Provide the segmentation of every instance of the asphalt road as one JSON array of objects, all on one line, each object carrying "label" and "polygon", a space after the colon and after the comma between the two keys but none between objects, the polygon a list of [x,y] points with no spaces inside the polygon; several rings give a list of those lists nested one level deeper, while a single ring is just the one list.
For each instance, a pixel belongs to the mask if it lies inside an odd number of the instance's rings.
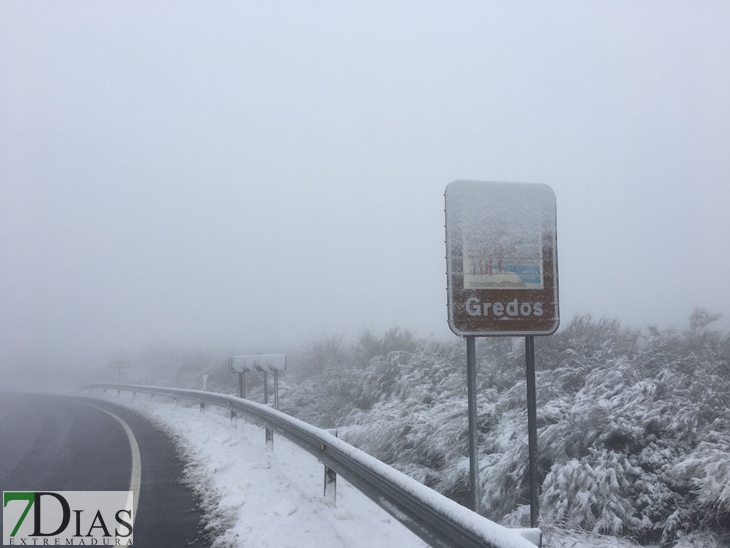
[{"label": "asphalt road", "polygon": [[202,531],[201,515],[192,491],[180,482],[184,466],[168,436],[141,417],[128,409],[105,402],[57,396],[0,393],[0,491],[66,491],[129,490],[134,477],[132,444],[125,428],[111,413],[129,426],[138,447],[141,473],[135,475],[139,479],[138,502],[134,532],[134,546],[154,548],[177,547],[206,547],[211,544]]}]

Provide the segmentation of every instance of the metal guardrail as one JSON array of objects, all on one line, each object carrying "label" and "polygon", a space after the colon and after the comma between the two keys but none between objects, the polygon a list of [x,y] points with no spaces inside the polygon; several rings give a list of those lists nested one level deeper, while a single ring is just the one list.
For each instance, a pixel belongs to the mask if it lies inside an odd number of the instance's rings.
[{"label": "metal guardrail", "polygon": [[104,389],[137,392],[191,400],[243,413],[263,423],[311,454],[367,496],[427,543],[434,548],[533,548],[541,543],[541,532],[537,529],[516,530],[506,528],[475,513],[323,430],[264,405],[234,396],[204,391],[125,384],[96,383],[84,386],[80,390]]}]

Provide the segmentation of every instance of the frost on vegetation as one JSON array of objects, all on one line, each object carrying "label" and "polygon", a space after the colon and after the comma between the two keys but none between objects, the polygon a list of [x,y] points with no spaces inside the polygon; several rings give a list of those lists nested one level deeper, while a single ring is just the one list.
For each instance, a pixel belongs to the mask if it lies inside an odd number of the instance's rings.
[{"label": "frost on vegetation", "polygon": [[711,532],[704,531],[700,532],[693,532],[679,538],[674,548],[727,548],[729,539],[726,537],[722,538],[721,536]]},{"label": "frost on vegetation", "polygon": [[638,469],[632,466],[624,454],[605,449],[599,451],[594,449],[588,457],[581,459],[572,459],[562,464],[556,464],[547,475],[543,485],[542,504],[544,516],[554,522],[575,524],[597,533],[619,534],[630,524],[637,528],[642,527],[641,519],[633,516],[634,509],[629,488],[632,480],[639,475]]},{"label": "frost on vegetation", "polygon": [[706,441],[701,442],[694,450],[675,466],[674,471],[675,475],[682,479],[688,479],[693,486],[697,497],[697,502],[711,510],[725,515],[730,514],[730,432],[723,432],[709,431]]}]

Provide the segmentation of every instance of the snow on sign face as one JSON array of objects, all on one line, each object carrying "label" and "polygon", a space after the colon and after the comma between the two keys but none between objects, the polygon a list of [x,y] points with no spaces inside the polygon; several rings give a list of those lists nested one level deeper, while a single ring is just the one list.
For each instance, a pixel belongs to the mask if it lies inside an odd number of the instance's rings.
[{"label": "snow on sign face", "polygon": [[283,371],[286,369],[286,354],[265,354],[261,355],[233,356],[229,360],[230,372],[260,372]]},{"label": "snow on sign face", "polygon": [[449,326],[456,335],[544,335],[553,333],[559,325],[556,218],[556,200],[552,189],[544,184],[455,181],[448,185],[445,192],[446,210],[446,232]]}]

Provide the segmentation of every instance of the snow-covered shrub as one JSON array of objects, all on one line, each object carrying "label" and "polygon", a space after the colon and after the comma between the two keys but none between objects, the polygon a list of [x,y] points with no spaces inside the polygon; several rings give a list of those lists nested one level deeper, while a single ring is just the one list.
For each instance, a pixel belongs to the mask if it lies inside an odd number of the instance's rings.
[{"label": "snow-covered shrub", "polygon": [[413,332],[394,326],[386,331],[382,336],[376,335],[372,330],[367,328],[362,330],[358,336],[357,341],[353,344],[352,349],[355,365],[359,367],[366,367],[374,357],[385,356],[395,351],[401,351],[412,352],[416,350],[420,343],[416,338]]},{"label": "snow-covered shrub", "polygon": [[639,470],[631,464],[625,455],[611,450],[591,450],[590,454],[580,459],[571,459],[564,463],[554,465],[544,482],[541,503],[544,516],[558,523],[566,523],[599,533],[617,534],[641,524],[642,519],[634,517],[634,507],[629,495],[631,482],[640,474]]},{"label": "snow-covered shrub", "polygon": [[713,532],[707,531],[698,531],[679,537],[677,542],[673,548],[726,548],[728,545],[728,537],[723,538],[719,535]]},{"label": "snow-covered shrub", "polygon": [[623,327],[619,320],[603,318],[595,321],[589,313],[575,317],[554,335],[549,337],[540,337],[536,339],[535,349],[538,368],[552,369],[563,368],[580,372],[585,372],[621,357],[632,359],[639,348],[640,331]]},{"label": "snow-covered shrub", "polygon": [[673,472],[681,478],[689,479],[697,496],[697,502],[708,509],[721,514],[730,514],[730,431],[718,432],[713,431],[708,433],[706,441],[701,442],[689,455],[675,466]]}]

